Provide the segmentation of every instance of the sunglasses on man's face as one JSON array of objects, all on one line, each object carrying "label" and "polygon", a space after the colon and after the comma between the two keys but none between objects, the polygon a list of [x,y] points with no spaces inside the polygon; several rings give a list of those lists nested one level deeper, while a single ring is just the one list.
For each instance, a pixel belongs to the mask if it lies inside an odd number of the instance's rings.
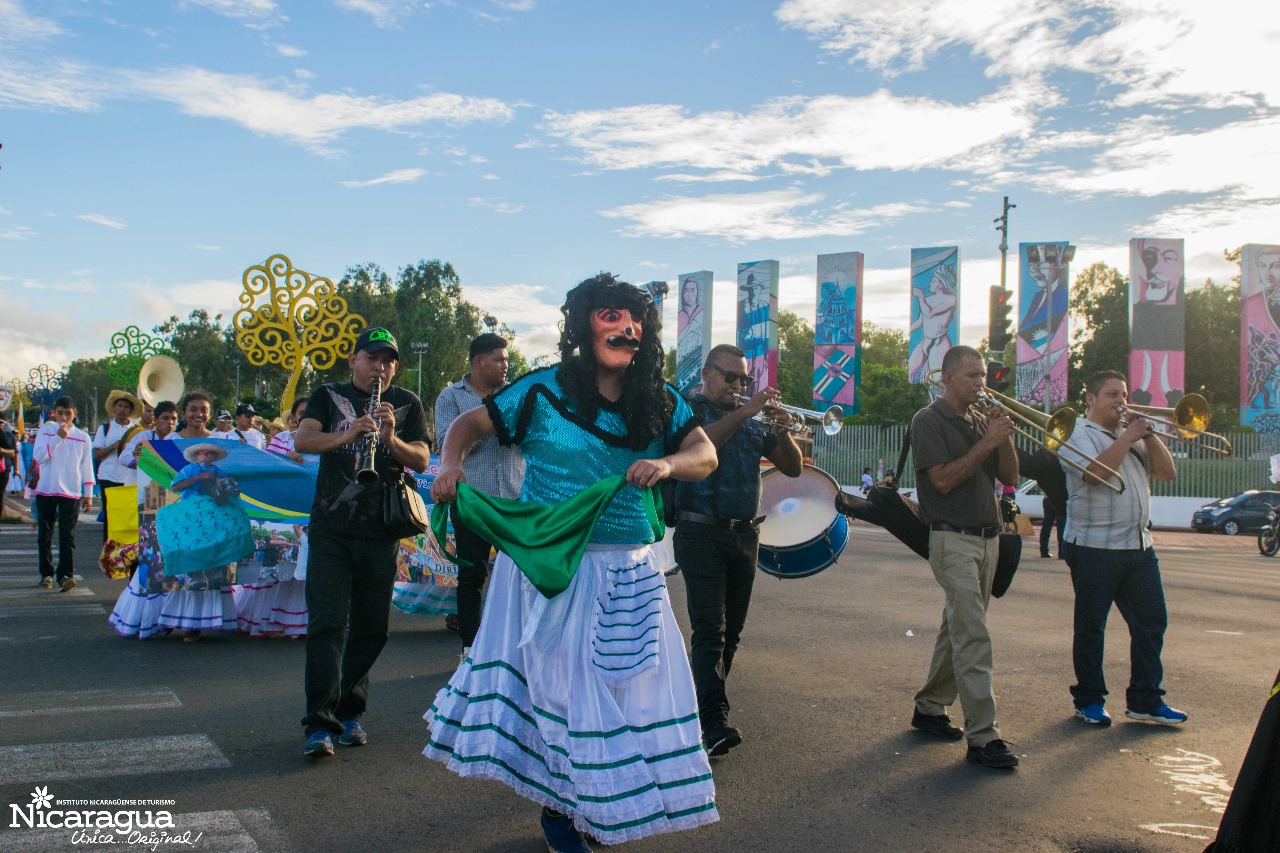
[{"label": "sunglasses on man's face", "polygon": [[749,385],[753,382],[750,373],[738,373],[734,371],[728,371],[715,365],[709,365],[715,370],[721,374],[727,384],[736,384]]}]

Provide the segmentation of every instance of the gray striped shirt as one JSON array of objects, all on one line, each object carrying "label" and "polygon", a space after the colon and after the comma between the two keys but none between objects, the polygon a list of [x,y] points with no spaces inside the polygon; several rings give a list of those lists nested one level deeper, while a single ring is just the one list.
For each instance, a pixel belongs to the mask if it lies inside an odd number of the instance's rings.
[{"label": "gray striped shirt", "polygon": [[[1118,469],[1126,484],[1124,493],[1118,495],[1103,485],[1085,485],[1082,473],[1068,465],[1064,465],[1069,494],[1064,539],[1077,545],[1093,548],[1114,550],[1145,549],[1153,545],[1148,525],[1150,514],[1149,456],[1143,442],[1137,442],[1125,455]],[[1080,419],[1069,440],[1074,447],[1094,458],[1111,446],[1118,438],[1091,421]],[[1087,467],[1087,462],[1079,454],[1064,448],[1061,455]]]},{"label": "gray striped shirt", "polygon": [[[463,470],[467,483],[490,496],[515,499],[520,497],[525,471],[525,463],[519,447],[502,447],[495,436],[478,443],[463,460]],[[460,380],[445,388],[437,398],[434,411],[437,447],[443,448],[446,432],[455,419],[462,414],[482,405],[483,400],[468,383],[469,373]]]}]

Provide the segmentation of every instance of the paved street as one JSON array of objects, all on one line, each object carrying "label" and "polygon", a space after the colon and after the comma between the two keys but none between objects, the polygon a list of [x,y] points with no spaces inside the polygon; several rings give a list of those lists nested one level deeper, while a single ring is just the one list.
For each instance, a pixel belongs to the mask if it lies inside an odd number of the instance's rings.
[{"label": "paved street", "polygon": [[[714,764],[721,822],[709,828],[626,845],[627,851],[1127,851],[1200,851],[1212,835],[1280,659],[1280,561],[1259,557],[1251,538],[1158,534],[1171,617],[1164,658],[1169,701],[1192,715],[1180,731],[1121,721],[1128,663],[1124,624],[1114,612],[1108,660],[1114,727],[1089,728],[1071,718],[1071,591],[1064,563],[1037,558],[1033,543],[1009,595],[991,606],[1001,724],[1024,763],[1016,772],[996,772],[963,761],[963,746],[928,739],[910,731],[911,697],[924,678],[942,599],[926,564],[882,531],[858,524],[840,564],[812,578],[782,582],[761,574],[730,690],[745,744]],[[106,619],[125,581],[107,581],[96,566],[97,525],[81,525],[77,567],[84,581],[70,594],[36,589],[35,535],[24,528],[0,526],[0,745],[1,851],[73,850],[70,830],[13,830],[10,805],[29,805],[37,785],[59,799],[170,799],[177,827],[205,833],[197,849],[223,851],[472,851],[528,853],[543,850],[535,808],[496,783],[461,780],[419,755],[426,733],[420,717],[455,665],[459,645],[440,617],[393,616],[393,637],[373,675],[368,745],[317,763],[302,757],[301,642],[217,634],[192,647],[170,637],[144,642],[117,637]],[[669,586],[683,624],[683,585],[678,575]]]}]

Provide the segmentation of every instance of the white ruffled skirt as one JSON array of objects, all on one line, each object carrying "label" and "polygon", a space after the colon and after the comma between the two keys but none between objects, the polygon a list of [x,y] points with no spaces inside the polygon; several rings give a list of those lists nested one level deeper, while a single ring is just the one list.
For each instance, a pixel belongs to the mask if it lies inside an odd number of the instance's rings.
[{"label": "white ruffled skirt", "polygon": [[109,618],[109,622],[120,635],[128,637],[137,637],[144,640],[169,631],[158,623],[167,593],[147,594],[141,583],[144,572],[138,569],[122,592]]},{"label": "white ruffled skirt", "polygon": [[220,588],[194,591],[186,589],[179,589],[169,593],[165,598],[158,622],[161,628],[210,631],[215,630],[235,631],[237,627],[237,613],[231,586],[225,586]]},{"label": "white ruffled skirt", "polygon": [[280,581],[271,576],[251,583],[232,585],[233,597],[237,613],[237,629],[254,636],[268,636],[280,633],[271,626],[271,608]]},{"label": "white ruffled skirt", "polygon": [[568,590],[548,601],[528,582],[505,553],[498,555],[479,632],[471,652],[425,714],[431,733],[424,753],[464,777],[485,777],[504,782],[527,799],[571,815],[577,828],[610,845],[718,821],[710,766],[701,741],[694,687],[682,637],[672,612],[661,567],[648,546],[590,546]]}]

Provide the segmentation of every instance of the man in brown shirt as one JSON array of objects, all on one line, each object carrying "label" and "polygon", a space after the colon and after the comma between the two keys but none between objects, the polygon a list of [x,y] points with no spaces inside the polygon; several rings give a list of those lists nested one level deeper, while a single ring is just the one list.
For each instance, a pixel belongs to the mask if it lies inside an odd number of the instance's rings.
[{"label": "man in brown shirt", "polygon": [[[922,517],[930,526],[929,555],[931,569],[947,597],[926,683],[916,695],[912,727],[947,740],[968,739],[967,758],[989,767],[1014,768],[1019,758],[1008,750],[998,728],[992,682],[992,646],[985,619],[999,550],[999,517],[993,486],[994,479],[1016,484],[1020,473],[1012,440],[1013,424],[1001,409],[993,409],[983,423],[974,419],[969,407],[978,402],[987,370],[981,354],[967,346],[954,346],[945,354],[942,364],[943,395],[913,417],[911,434]],[[959,698],[965,717],[965,730],[952,726],[945,709]]]}]

